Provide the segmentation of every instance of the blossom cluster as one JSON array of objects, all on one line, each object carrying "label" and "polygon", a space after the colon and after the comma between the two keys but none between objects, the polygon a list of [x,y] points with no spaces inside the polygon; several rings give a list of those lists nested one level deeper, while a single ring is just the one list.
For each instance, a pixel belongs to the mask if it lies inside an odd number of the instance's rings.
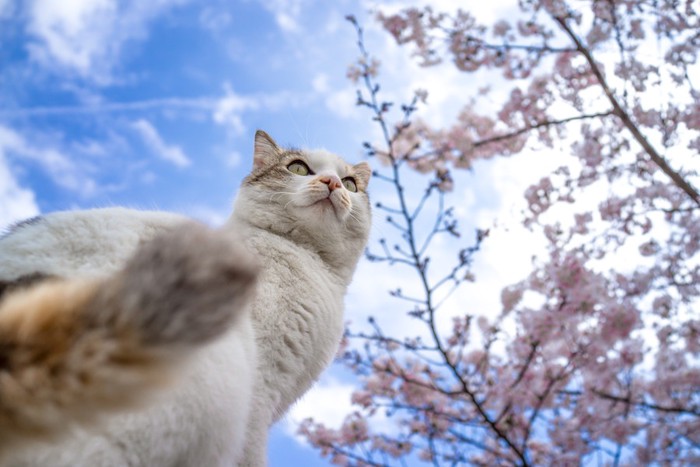
[{"label": "blossom cluster", "polygon": [[[699,12],[692,2],[592,2],[590,11],[580,12],[567,0],[520,0],[521,17],[497,20],[490,28],[480,24],[470,12],[440,13],[429,7],[377,15],[381,24],[399,43],[411,48],[422,65],[429,66],[449,59],[464,73],[499,70],[510,87],[504,100],[486,112],[470,98],[452,126],[433,128],[414,114],[419,97],[404,107],[403,118],[393,126],[387,122],[389,105],[378,100],[370,58],[362,56],[360,70],[371,97],[359,101],[370,109],[387,139],[380,144],[365,144],[369,154],[385,162],[388,175],[379,176],[396,187],[397,207],[388,208],[390,225],[401,234],[393,251],[382,241],[383,254],[370,254],[370,259],[413,270],[423,288],[406,298],[399,288],[392,294],[426,330],[418,336],[393,336],[387,323],[372,321],[372,333],[348,333],[350,343],[338,358],[359,377],[360,385],[351,398],[356,409],[339,428],[330,428],[308,419],[300,432],[336,465],[395,465],[406,459],[438,465],[577,465],[592,462],[614,465],[692,465],[700,461],[700,197],[696,188],[700,180],[700,99],[693,77],[697,75]],[[480,231],[475,246],[457,251],[457,264],[440,275],[430,269],[431,242],[440,235],[459,236],[456,222],[443,204],[454,183],[449,171],[470,168],[475,160],[514,155],[534,146],[565,152],[568,163],[531,184],[524,194],[527,207],[521,222],[541,234],[548,247],[527,276],[501,291],[501,310],[483,310],[482,316],[442,317],[436,294],[446,287],[459,287],[470,275],[471,258],[486,235]],[[416,205],[410,205],[402,179],[404,169],[432,175],[427,186]],[[435,215],[434,229],[420,240],[419,215]],[[425,204],[437,196],[438,209],[426,214]],[[654,54],[638,53],[653,44]]]}]

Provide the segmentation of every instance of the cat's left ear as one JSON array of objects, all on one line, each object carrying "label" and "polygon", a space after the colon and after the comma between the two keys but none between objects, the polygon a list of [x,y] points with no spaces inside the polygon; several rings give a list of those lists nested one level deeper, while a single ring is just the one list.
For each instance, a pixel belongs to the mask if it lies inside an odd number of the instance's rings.
[{"label": "cat's left ear", "polygon": [[353,166],[353,172],[355,176],[358,180],[363,188],[366,188],[369,182],[372,172],[370,165],[366,162],[362,162]]},{"label": "cat's left ear", "polygon": [[255,134],[254,149],[254,169],[258,169],[277,162],[280,154],[282,152],[273,139],[264,130],[257,130]]}]

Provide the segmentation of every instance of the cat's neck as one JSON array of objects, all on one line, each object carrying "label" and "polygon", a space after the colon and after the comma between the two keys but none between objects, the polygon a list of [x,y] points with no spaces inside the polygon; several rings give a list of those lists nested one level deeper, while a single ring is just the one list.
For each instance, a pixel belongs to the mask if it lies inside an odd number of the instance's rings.
[{"label": "cat's neck", "polygon": [[[306,254],[318,262],[318,266],[334,277],[339,284],[345,286],[349,284],[365,243],[361,238],[351,240],[336,238],[325,238],[313,237],[298,226],[280,219],[266,221],[259,218],[252,220],[244,216],[238,215],[234,212],[225,227],[231,229],[246,238],[262,240],[262,244],[274,245],[279,248],[303,249]],[[260,254],[265,255],[265,251],[259,251]]]}]

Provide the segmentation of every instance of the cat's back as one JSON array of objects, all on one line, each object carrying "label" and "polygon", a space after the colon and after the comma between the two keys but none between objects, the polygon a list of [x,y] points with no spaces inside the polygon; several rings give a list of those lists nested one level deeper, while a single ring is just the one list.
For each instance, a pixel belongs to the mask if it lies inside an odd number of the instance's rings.
[{"label": "cat's back", "polygon": [[145,211],[116,207],[76,211],[57,212],[18,223],[0,238],[0,279],[10,280],[36,272],[63,277],[103,275],[118,269],[141,242],[148,240],[158,233],[175,226],[188,218],[176,214],[158,211]]}]

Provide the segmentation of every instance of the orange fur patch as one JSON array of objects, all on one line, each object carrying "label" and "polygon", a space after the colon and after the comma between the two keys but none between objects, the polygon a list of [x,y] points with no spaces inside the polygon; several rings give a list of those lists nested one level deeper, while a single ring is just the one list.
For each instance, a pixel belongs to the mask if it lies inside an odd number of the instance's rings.
[{"label": "orange fur patch", "polygon": [[53,280],[7,294],[0,303],[0,450],[28,438],[36,439],[47,438],[65,430],[66,426],[75,421],[88,422],[98,419],[105,409],[115,409],[133,405],[143,399],[143,389],[161,386],[167,379],[155,364],[169,362],[168,358],[160,360],[148,349],[139,347],[135,334],[131,338],[122,331],[118,337],[109,329],[95,327],[91,314],[99,311],[90,308],[92,299],[105,282],[91,280]]}]

